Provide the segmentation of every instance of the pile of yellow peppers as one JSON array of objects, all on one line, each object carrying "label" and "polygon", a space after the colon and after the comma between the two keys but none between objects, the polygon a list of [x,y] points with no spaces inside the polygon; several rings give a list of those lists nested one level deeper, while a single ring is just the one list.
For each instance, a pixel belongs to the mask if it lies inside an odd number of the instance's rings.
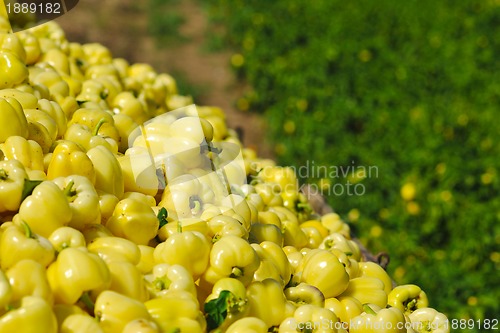
[{"label": "pile of yellow peppers", "polygon": [[158,74],[148,64],[129,64],[125,59],[113,58],[106,46],[68,42],[61,28],[53,22],[11,34],[8,21],[0,17],[0,332],[86,333],[257,332],[449,332],[447,317],[429,306],[425,292],[415,285],[395,286],[385,270],[376,263],[365,260],[346,223],[335,213],[318,216],[301,193],[293,169],[274,165],[273,161],[258,158],[253,150],[242,146],[235,132],[227,127],[223,111],[214,107],[194,107],[190,98],[178,94],[174,78],[166,74]]}]

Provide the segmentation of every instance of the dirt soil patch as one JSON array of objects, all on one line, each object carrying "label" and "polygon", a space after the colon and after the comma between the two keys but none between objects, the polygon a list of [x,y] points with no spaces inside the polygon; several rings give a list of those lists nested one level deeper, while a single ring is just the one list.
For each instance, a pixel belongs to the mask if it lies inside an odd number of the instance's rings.
[{"label": "dirt soil patch", "polygon": [[201,105],[211,105],[221,107],[227,115],[227,122],[231,128],[241,129],[243,134],[242,139],[245,145],[257,149],[260,156],[273,157],[272,150],[266,140],[266,124],[262,117],[254,113],[238,111],[235,106],[236,100],[243,95],[244,85],[236,80],[230,67],[231,51],[207,52],[204,48],[210,27],[205,13],[199,2],[195,0],[182,0],[174,8],[185,19],[179,30],[179,35],[184,37],[182,41],[159,47],[156,40],[148,33],[148,24],[147,3],[131,0],[83,0],[71,11],[56,21],[65,29],[68,40],[81,43],[98,42],[109,48],[114,57],[123,57],[131,63],[149,63],[159,72],[163,72],[182,75],[186,81],[202,88],[203,92],[194,103]]}]

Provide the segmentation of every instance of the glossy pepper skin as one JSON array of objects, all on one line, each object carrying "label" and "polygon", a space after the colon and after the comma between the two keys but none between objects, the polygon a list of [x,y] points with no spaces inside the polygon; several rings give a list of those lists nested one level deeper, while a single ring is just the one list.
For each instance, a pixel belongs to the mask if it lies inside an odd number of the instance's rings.
[{"label": "glossy pepper skin", "polygon": [[83,147],[87,151],[92,148],[102,145],[112,152],[116,154],[118,150],[118,146],[115,140],[109,138],[107,139],[97,134],[98,131],[103,122],[99,122],[94,131],[85,125],[80,124],[76,123],[71,125],[67,130],[64,136],[65,139],[77,143]]},{"label": "glossy pepper skin", "polygon": [[447,317],[443,314],[432,308],[427,307],[423,307],[417,309],[409,314],[409,318],[412,324],[412,328],[414,328],[415,332],[420,333],[430,332],[433,333],[450,333],[450,325]]},{"label": "glossy pepper skin", "polygon": [[259,266],[259,258],[257,254],[250,244],[245,240],[236,236],[231,235],[227,235],[214,244],[210,252],[210,264],[204,275],[204,279],[210,283],[213,284],[220,279],[226,277],[232,277],[238,279],[245,285],[249,285],[253,278],[255,272]]},{"label": "glossy pepper skin", "polygon": [[65,227],[61,227],[57,229],[50,235],[48,239],[56,251],[58,253],[65,249],[69,247],[75,248],[76,247],[86,247],[86,242],[84,236],[80,231],[71,227]]},{"label": "glossy pepper skin", "polygon": [[33,231],[35,233],[47,238],[54,231],[58,228],[67,225],[71,221],[73,213],[65,193],[54,182],[48,181],[44,181],[36,186],[31,195],[26,198],[22,203],[19,209],[19,216],[22,221],[26,222]]},{"label": "glossy pepper skin", "polygon": [[268,328],[265,322],[258,318],[254,317],[246,317],[241,319],[240,319],[230,325],[226,331],[226,333],[268,333]]},{"label": "glossy pepper skin", "polygon": [[56,303],[75,304],[84,292],[109,286],[110,280],[110,273],[108,268],[104,261],[96,255],[83,248],[67,248],[59,253],[57,260],[48,267],[47,272],[49,283],[54,294]]},{"label": "glossy pepper skin", "polygon": [[53,301],[52,291],[51,290],[46,275],[44,266],[38,262],[32,259],[24,259],[19,261],[7,270],[6,276],[12,289],[11,299],[10,302],[13,303],[20,301],[27,296],[35,296],[43,299],[52,305]]},{"label": "glossy pepper skin", "polygon": [[3,127],[0,136],[0,143],[4,142],[11,136],[20,136],[28,139],[29,133],[27,120],[22,107],[20,103],[16,99],[12,98],[0,98],[0,108],[3,112],[0,112],[0,124],[9,124],[9,126]]},{"label": "glossy pepper skin", "polygon": [[93,163],[80,146],[73,142],[65,140],[59,142],[55,148],[47,168],[47,175],[48,179],[52,179],[74,175],[80,175],[86,177],[93,184],[95,183],[96,175]]},{"label": "glossy pepper skin", "polygon": [[35,296],[25,296],[21,301],[18,308],[10,311],[0,317],[0,332],[7,332],[38,333],[43,326],[43,332],[50,333],[58,333],[57,321],[51,307],[47,301],[42,298]]},{"label": "glossy pepper skin", "polygon": [[141,302],[114,291],[104,290],[96,299],[94,311],[95,316],[99,321],[99,325],[104,332],[105,333],[121,333],[129,321],[139,319],[145,319],[147,320],[151,318],[145,305]]},{"label": "glossy pepper skin", "polygon": [[426,294],[421,288],[416,285],[408,284],[404,285],[397,286],[389,293],[388,298],[388,305],[395,307],[402,311],[406,314],[409,314],[418,309],[428,307],[428,299]]},{"label": "glossy pepper skin", "polygon": [[156,263],[166,263],[172,265],[177,264],[181,265],[187,269],[193,277],[194,280],[198,279],[205,271],[209,263],[210,253],[211,246],[206,236],[196,231],[186,231],[181,233],[177,233],[171,236],[165,241],[156,246],[154,253],[154,258]]},{"label": "glossy pepper skin", "polygon": [[183,267],[184,266],[178,265],[158,264],[154,266],[152,273],[145,276],[145,280],[147,281],[148,290],[153,297],[161,297],[171,291],[180,290],[189,292],[195,297],[197,297],[197,293],[194,281],[188,270]]},{"label": "glossy pepper skin", "polygon": [[83,176],[76,175],[65,177],[58,177],[52,181],[62,189],[67,197],[72,213],[71,219],[68,225],[73,228],[79,230],[83,230],[84,226],[88,224],[98,224],[101,222],[101,218],[99,202],[99,197],[93,185],[89,179]]},{"label": "glossy pepper skin", "polygon": [[0,270],[0,315],[1,315],[6,311],[3,309],[7,309],[9,304],[11,301],[13,293],[12,287],[10,283],[8,278],[2,270]]},{"label": "glossy pepper skin", "polygon": [[87,151],[87,155],[93,163],[96,174],[95,188],[104,192],[112,194],[119,198],[123,197],[124,189],[123,176],[121,167],[115,155],[106,148],[102,146],[97,146]]},{"label": "glossy pepper skin", "polygon": [[336,314],[338,318],[348,326],[352,319],[359,315],[363,312],[363,306],[361,302],[354,297],[346,296],[339,296],[335,298],[329,298],[325,300],[325,307]]},{"label": "glossy pepper skin", "polygon": [[0,161],[0,213],[8,211],[17,211],[20,207],[25,179],[29,178],[22,163],[16,160],[9,160],[7,161]]},{"label": "glossy pepper skin", "polygon": [[8,50],[2,49],[0,52],[0,76],[3,78],[0,81],[0,89],[11,88],[18,84],[23,82],[28,76],[28,70],[26,66],[20,58],[14,53]]},{"label": "glossy pepper skin", "polygon": [[0,256],[1,268],[4,270],[13,266],[19,261],[26,259],[31,259],[37,261],[45,267],[49,265],[54,260],[55,254],[54,248],[47,239],[32,232],[32,231],[26,223],[20,221],[19,225],[11,224],[4,230],[0,237]]},{"label": "glossy pepper skin", "polygon": [[62,333],[104,333],[99,324],[94,318],[87,314],[79,314],[75,313],[68,316],[64,320],[60,325],[59,332]]},{"label": "glossy pepper skin", "polygon": [[32,140],[28,140],[20,136],[11,136],[2,144],[0,144],[0,149],[3,153],[6,160],[17,160],[21,162],[24,166],[24,167],[29,169],[34,170],[44,171],[43,154],[41,146],[36,142]]},{"label": "glossy pepper skin", "polygon": [[382,281],[378,278],[366,277],[358,277],[350,280],[347,289],[340,296],[349,296],[353,297],[357,299],[363,304],[369,303],[374,304],[382,308],[387,305],[387,295],[384,290],[384,285]]},{"label": "glossy pepper skin", "polygon": [[366,304],[363,306],[364,312],[358,316],[352,319],[350,324],[349,333],[407,333],[407,328],[405,327],[406,319],[402,311],[396,308],[391,307],[389,308],[383,308],[377,311],[375,306],[371,306]]},{"label": "glossy pepper skin", "polygon": [[159,226],[159,222],[152,208],[141,200],[130,198],[125,198],[116,205],[112,216],[106,221],[106,226],[114,235],[128,239],[139,245],[146,245],[156,236]]},{"label": "glossy pepper skin", "polygon": [[337,316],[332,311],[316,305],[308,304],[297,307],[292,317],[287,318],[280,324],[278,333],[294,333],[298,331],[308,332],[335,333],[339,332],[335,323],[339,322]]},{"label": "glossy pepper skin", "polygon": [[349,277],[344,267],[335,255],[326,250],[318,249],[314,249],[307,253],[302,260],[298,268],[298,281],[307,283],[315,286],[324,294],[325,298],[334,297],[339,295],[347,289],[349,282]]}]

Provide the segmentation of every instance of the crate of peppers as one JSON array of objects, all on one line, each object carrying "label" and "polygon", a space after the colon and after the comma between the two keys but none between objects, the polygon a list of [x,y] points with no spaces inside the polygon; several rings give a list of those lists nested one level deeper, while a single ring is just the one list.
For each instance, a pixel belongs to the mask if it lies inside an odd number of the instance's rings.
[{"label": "crate of peppers", "polygon": [[300,188],[292,168],[278,166],[272,160],[259,158],[254,150],[243,146],[235,131],[227,127],[224,112],[217,107],[195,106],[191,98],[178,94],[175,80],[170,75],[158,73],[149,65],[114,57],[106,47],[97,43],[81,44],[67,40],[63,31],[54,21],[12,34],[7,19],[0,18],[0,332],[77,333],[264,332],[449,332],[449,321],[439,310],[432,308],[424,291],[416,285],[395,285],[383,267],[367,258],[345,222],[335,213],[318,214]]}]

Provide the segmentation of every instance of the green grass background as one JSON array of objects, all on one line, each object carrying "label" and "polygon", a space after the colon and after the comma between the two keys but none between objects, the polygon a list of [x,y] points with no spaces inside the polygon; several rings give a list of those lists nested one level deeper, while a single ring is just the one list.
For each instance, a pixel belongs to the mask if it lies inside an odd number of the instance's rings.
[{"label": "green grass background", "polygon": [[[225,26],[226,34],[212,36],[220,45],[220,39],[234,49],[233,66],[238,75],[253,88],[238,103],[245,109],[261,113],[268,119],[270,140],[276,144],[275,149],[280,163],[297,167],[313,163],[318,167],[377,166],[377,177],[334,177],[330,174],[314,175],[303,181],[338,184],[336,194],[326,190],[329,202],[351,224],[356,233],[373,252],[386,251],[392,256],[388,270],[398,283],[416,283],[428,293],[431,305],[454,319],[499,319],[500,213],[499,150],[500,128],[498,124],[500,84],[499,78],[500,4],[498,0],[405,0],[343,0],[208,0],[204,2],[213,24]],[[347,181],[363,185],[364,195],[338,194],[341,184],[346,190]],[[402,185],[413,183],[416,190],[415,198],[407,202],[399,195]],[[476,322],[475,327],[463,332],[481,332]]]}]

